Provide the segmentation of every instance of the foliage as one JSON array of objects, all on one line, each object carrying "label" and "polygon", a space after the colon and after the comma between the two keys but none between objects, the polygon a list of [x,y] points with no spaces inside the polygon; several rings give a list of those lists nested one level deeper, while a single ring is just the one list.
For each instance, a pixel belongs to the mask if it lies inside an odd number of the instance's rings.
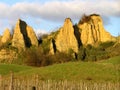
[{"label": "foliage", "polygon": [[39,65],[43,66],[41,65],[46,59],[44,58],[46,58],[44,54],[42,54],[42,50],[37,49],[33,47],[32,47],[28,49],[23,52],[24,59],[24,63],[27,65],[34,66],[41,66]]},{"label": "foliage", "polygon": [[84,14],[79,22],[79,24],[82,24],[86,22],[89,22],[91,18],[89,18],[91,17]]},{"label": "foliage", "polygon": [[107,51],[105,50],[106,46],[104,47],[96,47],[89,45],[88,45],[85,47],[81,46],[78,53],[78,59],[85,61],[94,61],[101,60],[109,58],[109,55]]},{"label": "foliage", "polygon": [[87,46],[86,51],[86,60],[89,61],[87,60],[92,61],[94,61],[101,60],[109,58],[107,54],[106,50],[98,47],[94,47],[88,48]]},{"label": "foliage", "polygon": [[109,41],[108,42],[104,42],[99,44],[99,48],[100,47],[105,49],[114,45],[115,43],[116,42]]},{"label": "foliage", "polygon": [[40,45],[44,52],[44,54],[47,54],[50,50],[50,41],[52,40],[48,39],[44,39],[46,40],[43,40],[41,45]]},{"label": "foliage", "polygon": [[86,47],[81,46],[79,49],[78,56],[78,60],[87,61],[96,61],[111,58],[109,57],[119,56],[120,54],[120,44],[116,44],[115,46],[115,42],[103,42],[105,43],[100,43],[99,46],[96,47],[91,45],[87,45]]},{"label": "foliage", "polygon": [[56,64],[57,63],[62,63],[70,61],[74,60],[73,59],[73,57],[69,54],[64,53],[60,52],[58,52],[54,55],[53,56],[52,60],[54,60]]},{"label": "foliage", "polygon": [[110,57],[119,56],[120,54],[120,43],[119,43],[114,46],[107,48],[107,52],[108,52]]},{"label": "foliage", "polygon": [[84,61],[86,57],[86,50],[82,45],[79,49],[78,54],[78,60],[80,60]]},{"label": "foliage", "polygon": [[36,48],[37,47],[32,47],[30,48],[29,48],[22,52],[18,55],[18,60],[16,60],[12,63],[21,64],[23,64],[31,66],[37,66],[35,67],[46,66],[51,65],[56,63],[60,63],[67,62],[73,59],[72,58],[70,55],[64,53],[58,52],[54,55],[52,55],[48,53],[45,54],[44,49],[42,47]]}]

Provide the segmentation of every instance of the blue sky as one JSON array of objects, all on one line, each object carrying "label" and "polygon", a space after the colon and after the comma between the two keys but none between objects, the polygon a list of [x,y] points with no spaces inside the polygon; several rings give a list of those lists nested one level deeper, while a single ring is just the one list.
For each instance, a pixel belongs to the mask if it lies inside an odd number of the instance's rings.
[{"label": "blue sky", "polygon": [[2,34],[3,33],[5,28],[9,28],[10,30],[14,27],[16,23],[19,18],[25,21],[28,25],[32,26],[36,33],[41,32],[49,32],[55,30],[63,25],[64,19],[68,17],[72,18],[73,24],[78,23],[78,22],[83,14],[85,14],[89,15],[93,13],[100,14],[103,19],[105,29],[113,35],[116,36],[119,34],[120,34],[120,0],[3,0],[1,1],[0,2],[0,34]]}]

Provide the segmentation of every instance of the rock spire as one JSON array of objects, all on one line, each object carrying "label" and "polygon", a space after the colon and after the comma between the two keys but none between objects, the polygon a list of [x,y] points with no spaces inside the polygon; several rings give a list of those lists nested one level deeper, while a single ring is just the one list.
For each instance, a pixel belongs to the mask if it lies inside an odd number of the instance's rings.
[{"label": "rock spire", "polygon": [[11,39],[11,35],[9,29],[7,27],[1,39],[1,42],[4,43],[5,43]]},{"label": "rock spire", "polygon": [[61,52],[68,52],[71,48],[74,52],[78,52],[78,45],[77,40],[74,34],[74,30],[72,22],[70,18],[66,18],[64,24],[62,28],[60,28],[60,30],[56,38],[55,42],[57,50]]},{"label": "rock spire", "polygon": [[38,46],[38,41],[36,36],[32,28],[26,24],[27,23],[19,19],[16,24],[14,31],[12,42],[12,46],[19,47],[17,48],[22,48],[29,47],[33,45],[34,46]]}]

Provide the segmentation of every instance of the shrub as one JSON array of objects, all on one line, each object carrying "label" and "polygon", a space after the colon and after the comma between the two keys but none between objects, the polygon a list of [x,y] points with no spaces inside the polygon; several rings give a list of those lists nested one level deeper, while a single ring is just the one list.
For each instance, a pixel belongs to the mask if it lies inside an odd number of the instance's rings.
[{"label": "shrub", "polygon": [[120,43],[119,43],[114,46],[108,48],[107,51],[108,52],[110,57],[116,56],[120,55]]},{"label": "shrub", "polygon": [[24,61],[24,64],[31,66],[38,66],[36,67],[41,66],[46,66],[51,65],[57,63],[62,63],[67,62],[71,60],[72,60],[71,56],[67,54],[58,52],[54,55],[51,55],[48,53],[45,54],[43,48],[41,47],[37,48],[32,48],[28,49],[21,54],[23,54],[22,59],[24,59],[23,63]]},{"label": "shrub", "polygon": [[86,57],[86,49],[82,46],[81,46],[78,52],[78,60],[80,60],[84,61]]},{"label": "shrub", "polygon": [[115,43],[116,42],[109,41],[108,42],[104,42],[99,44],[99,48],[100,47],[105,49],[114,45]]},{"label": "shrub", "polygon": [[91,17],[84,14],[79,22],[79,24],[82,24],[86,22],[89,22],[91,18],[89,18]]},{"label": "shrub", "polygon": [[45,66],[46,64],[44,62],[46,59],[47,61],[46,56],[47,55],[43,54],[43,51],[38,48],[37,48],[32,47],[28,49],[23,52],[24,56],[23,54],[25,61],[24,59],[24,63],[27,65],[34,66]]},{"label": "shrub", "polygon": [[83,47],[81,46],[78,53],[78,59],[84,61],[95,61],[109,58],[109,54],[108,53],[104,48],[91,46],[92,45],[87,45],[89,46]]},{"label": "shrub", "polygon": [[54,61],[57,63],[62,63],[70,61],[74,60],[73,59],[72,55],[60,52],[57,52],[54,56]]},{"label": "shrub", "polygon": [[43,50],[44,54],[45,54],[49,53],[50,49],[50,41],[52,40],[46,39],[48,40],[43,40],[41,45],[40,46]]}]

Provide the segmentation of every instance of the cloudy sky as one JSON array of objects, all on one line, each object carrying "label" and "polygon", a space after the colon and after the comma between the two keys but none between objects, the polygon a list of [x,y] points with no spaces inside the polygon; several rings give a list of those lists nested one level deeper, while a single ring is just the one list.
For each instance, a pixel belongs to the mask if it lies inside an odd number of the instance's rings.
[{"label": "cloudy sky", "polygon": [[28,24],[33,27],[36,32],[42,31],[43,32],[48,32],[54,30],[55,30],[61,26],[62,26],[65,18],[69,17],[72,19],[73,23],[73,24],[78,23],[78,22],[83,14],[84,14],[88,15],[93,13],[100,14],[103,19],[104,23],[105,29],[113,35],[116,36],[119,34],[120,34],[120,0],[1,0],[0,3],[0,34],[2,34],[5,28],[7,28],[12,29],[15,25],[16,22],[19,18],[27,22],[27,24]]}]

